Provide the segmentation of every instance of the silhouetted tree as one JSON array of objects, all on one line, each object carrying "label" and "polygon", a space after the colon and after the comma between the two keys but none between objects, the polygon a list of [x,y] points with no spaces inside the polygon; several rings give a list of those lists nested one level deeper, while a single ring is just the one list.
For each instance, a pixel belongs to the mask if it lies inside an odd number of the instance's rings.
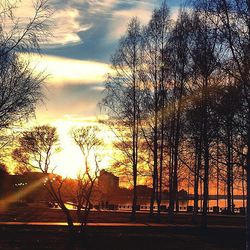
[{"label": "silhouetted tree", "polygon": [[202,156],[204,161],[203,192],[203,209],[202,226],[206,228],[207,222],[208,199],[209,191],[210,156],[210,149],[213,136],[212,137],[213,127],[213,118],[211,110],[211,106],[213,95],[213,85],[217,83],[214,81],[218,72],[217,70],[219,66],[219,57],[221,49],[218,39],[219,39],[218,34],[217,27],[212,25],[209,18],[208,10],[201,11],[197,9],[193,16],[192,24],[193,23],[191,38],[192,39],[190,47],[194,74],[197,78],[193,80],[193,91],[197,91],[200,93],[201,117],[202,124],[201,125],[201,140]]},{"label": "silhouetted tree", "polygon": [[102,105],[111,119],[108,123],[113,129],[114,133],[115,133],[119,143],[117,145],[119,150],[125,157],[128,161],[129,167],[132,166],[133,184],[133,201],[131,219],[135,220],[137,200],[137,181],[139,158],[138,156],[140,135],[139,130],[141,106],[142,86],[140,78],[141,68],[142,63],[143,63],[141,55],[141,28],[138,19],[133,18],[128,25],[128,26],[125,36],[121,38],[118,49],[112,58],[112,67],[113,73],[109,75],[105,88],[104,94],[105,96],[102,101]]},{"label": "silhouetted tree", "polygon": [[71,131],[72,137],[75,143],[80,149],[83,155],[84,161],[83,168],[79,169],[77,177],[77,182],[78,184],[76,197],[77,205],[77,211],[78,219],[81,224],[81,232],[87,225],[89,212],[90,210],[93,198],[93,190],[97,179],[100,174],[99,161],[100,153],[103,142],[98,136],[99,131],[98,127],[92,126],[88,126],[86,127],[76,128]]},{"label": "silhouetted tree", "polygon": [[203,12],[206,8],[210,13],[210,20],[217,25],[219,34],[221,37],[221,42],[225,48],[226,53],[224,59],[225,62],[233,61],[233,65],[227,63],[228,67],[224,67],[224,70],[234,77],[238,82],[239,86],[241,86],[243,97],[241,100],[241,104],[245,109],[244,121],[246,134],[245,141],[246,152],[245,155],[246,162],[245,166],[247,177],[247,206],[249,206],[247,210],[247,249],[250,249],[250,175],[250,104],[250,92],[249,88],[250,78],[250,27],[250,2],[247,0],[217,0],[213,1],[208,0],[204,1],[196,1],[196,4]]},{"label": "silhouetted tree", "polygon": [[15,123],[28,118],[34,113],[37,103],[42,100],[43,96],[42,91],[42,86],[46,76],[41,73],[38,74],[29,68],[29,64],[22,62],[15,56],[9,57],[1,63],[0,70],[0,94],[0,129],[8,128]]},{"label": "silhouetted tree", "polygon": [[65,179],[59,176],[53,174],[55,167],[51,166],[51,162],[52,156],[60,150],[59,143],[59,138],[57,133],[56,128],[49,125],[41,125],[43,126],[38,126],[28,131],[23,132],[18,141],[18,148],[14,149],[12,155],[13,159],[22,164],[29,166],[33,169],[39,170],[46,175],[46,180],[44,185],[54,202],[56,202],[62,210],[66,216],[69,230],[71,233],[73,230],[73,220],[69,210],[65,205],[65,202],[62,196],[62,190]]},{"label": "silhouetted tree", "polygon": [[146,95],[144,95],[144,103],[143,116],[146,121],[147,127],[145,127],[143,133],[148,146],[152,153],[153,170],[152,171],[152,193],[150,203],[150,215],[153,216],[153,207],[156,200],[158,207],[158,214],[160,213],[161,197],[162,193],[163,165],[164,135],[165,113],[166,99],[166,70],[168,66],[165,60],[165,53],[164,53],[168,40],[169,33],[171,26],[169,10],[165,1],[164,1],[159,9],[154,10],[148,25],[145,28],[143,32],[143,55],[142,80],[144,84],[144,88]]},{"label": "silhouetted tree", "polygon": [[48,30],[50,25],[49,20],[52,14],[53,13],[48,0],[37,0],[33,2],[33,12],[30,17],[26,18],[21,18],[15,15],[15,11],[21,7],[23,1],[11,1],[7,0],[5,1],[1,1],[0,6],[0,58],[1,62],[5,61],[9,57],[17,52],[21,52],[40,51],[40,44],[46,41],[49,34]]},{"label": "silhouetted tree", "polygon": [[20,58],[21,52],[39,51],[41,42],[45,41],[48,36],[49,17],[50,17],[52,13],[47,0],[38,0],[34,2],[34,12],[32,17],[28,18],[21,18],[15,15],[15,11],[20,7],[19,5],[21,1],[1,1],[0,6],[0,89],[0,129],[9,128],[12,124],[28,118],[34,113],[36,104],[42,99],[42,85],[45,79],[45,75],[41,72],[37,73],[30,67],[28,59]]},{"label": "silhouetted tree", "polygon": [[190,69],[189,60],[190,62],[189,45],[189,35],[191,26],[189,18],[185,11],[181,11],[173,29],[170,34],[169,43],[166,48],[166,59],[169,64],[169,75],[170,73],[169,82],[170,82],[168,92],[169,98],[169,102],[168,106],[171,111],[166,119],[171,125],[168,129],[169,139],[169,147],[171,147],[171,165],[169,173],[169,189],[170,193],[169,206],[169,221],[173,220],[174,205],[176,202],[176,209],[178,212],[178,178],[180,150],[184,120],[184,98],[186,94],[186,86],[189,79]]}]

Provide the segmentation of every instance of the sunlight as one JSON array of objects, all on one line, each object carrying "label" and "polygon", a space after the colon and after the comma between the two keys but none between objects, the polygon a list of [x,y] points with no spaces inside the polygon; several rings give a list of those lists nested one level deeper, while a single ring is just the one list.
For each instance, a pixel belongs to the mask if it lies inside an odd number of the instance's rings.
[{"label": "sunlight", "polygon": [[71,59],[60,57],[48,55],[44,55],[32,54],[31,59],[31,66],[35,68],[37,72],[45,71],[49,75],[48,80],[49,84],[55,84],[59,85],[68,84],[81,84],[102,83],[105,79],[105,75],[111,70],[108,64],[92,61]]},{"label": "sunlight", "polygon": [[8,196],[3,198],[4,199],[0,199],[0,213],[1,213],[5,212],[8,208],[8,206],[12,203],[16,202],[20,200],[24,197],[30,193],[31,193],[44,182],[44,178],[41,178],[25,187],[21,190],[17,191],[17,192],[12,194]]},{"label": "sunlight", "polygon": [[[100,137],[104,142],[104,147],[98,153],[100,156],[101,160],[99,163],[101,169],[109,167],[111,159],[110,157],[112,153],[112,143],[115,138],[112,132],[107,130],[107,128],[99,124],[95,118],[90,118],[85,120],[79,118],[74,121],[72,120],[61,120],[51,121],[51,125],[56,127],[58,130],[62,150],[54,156],[51,164],[56,167],[55,172],[65,177],[76,178],[79,170],[84,169],[83,157],[82,153],[71,137],[70,133],[71,129],[75,127],[88,126],[96,126],[101,127]],[[94,171],[95,167],[95,163],[94,158],[90,156],[90,168]]]}]

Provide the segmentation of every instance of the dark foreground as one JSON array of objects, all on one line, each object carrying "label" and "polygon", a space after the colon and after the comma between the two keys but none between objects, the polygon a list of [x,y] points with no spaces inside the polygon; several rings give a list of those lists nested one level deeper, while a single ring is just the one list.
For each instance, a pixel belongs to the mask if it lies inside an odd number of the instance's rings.
[{"label": "dark foreground", "polygon": [[245,236],[244,229],[238,228],[227,228],[211,227],[203,232],[199,227],[177,226],[165,227],[121,226],[90,226],[87,230],[85,234],[76,232],[73,238],[70,237],[65,226],[49,226],[7,225],[0,225],[0,249],[6,250],[17,249],[51,249],[55,250],[64,249],[72,250],[79,249],[86,249],[90,250],[95,249],[106,250],[144,250],[153,249],[157,250],[166,249],[200,249],[245,249],[245,244],[244,240]]},{"label": "dark foreground", "polygon": [[[27,207],[9,207],[4,211],[0,211],[0,249],[6,250],[19,249],[27,250],[32,249],[49,249],[56,250],[65,249],[70,250],[83,249],[90,250],[94,249],[107,250],[134,250],[189,249],[205,250],[234,249],[245,249],[245,220],[244,216],[234,215],[230,216],[224,215],[216,215],[212,214],[208,216],[208,230],[201,230],[199,224],[201,217],[197,217],[197,225],[192,225],[192,214],[176,214],[174,224],[169,224],[167,218],[167,214],[162,214],[161,219],[153,218],[149,218],[147,213],[138,213],[136,222],[131,224],[130,217],[130,213],[126,212],[106,211],[91,211],[89,220],[90,224],[85,233],[78,234],[78,227],[72,238],[70,236],[65,225],[65,217],[61,210],[55,209],[50,209],[40,206],[29,206]],[[75,211],[71,211],[74,221],[76,221]]]}]

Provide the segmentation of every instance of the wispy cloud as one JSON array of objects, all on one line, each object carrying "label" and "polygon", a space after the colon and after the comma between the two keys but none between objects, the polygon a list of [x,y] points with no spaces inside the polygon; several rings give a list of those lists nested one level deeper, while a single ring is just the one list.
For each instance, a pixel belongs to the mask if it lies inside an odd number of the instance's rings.
[{"label": "wispy cloud", "polygon": [[90,29],[92,25],[88,23],[81,23],[79,20],[81,16],[81,14],[79,10],[75,8],[69,7],[70,8],[61,9],[57,10],[53,16],[51,21],[53,24],[53,30],[52,35],[48,40],[46,45],[44,46],[62,46],[68,44],[75,44],[81,42],[81,39],[78,32],[82,32],[86,31]]}]

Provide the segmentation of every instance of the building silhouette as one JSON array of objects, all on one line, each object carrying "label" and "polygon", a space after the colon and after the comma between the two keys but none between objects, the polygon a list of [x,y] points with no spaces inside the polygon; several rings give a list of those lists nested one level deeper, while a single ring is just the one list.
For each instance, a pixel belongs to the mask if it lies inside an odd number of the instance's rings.
[{"label": "building silhouette", "polygon": [[118,177],[111,173],[106,171],[107,170],[101,170],[100,173],[100,175],[98,179],[98,186],[102,193],[107,195],[117,191],[119,188],[119,177]]}]

